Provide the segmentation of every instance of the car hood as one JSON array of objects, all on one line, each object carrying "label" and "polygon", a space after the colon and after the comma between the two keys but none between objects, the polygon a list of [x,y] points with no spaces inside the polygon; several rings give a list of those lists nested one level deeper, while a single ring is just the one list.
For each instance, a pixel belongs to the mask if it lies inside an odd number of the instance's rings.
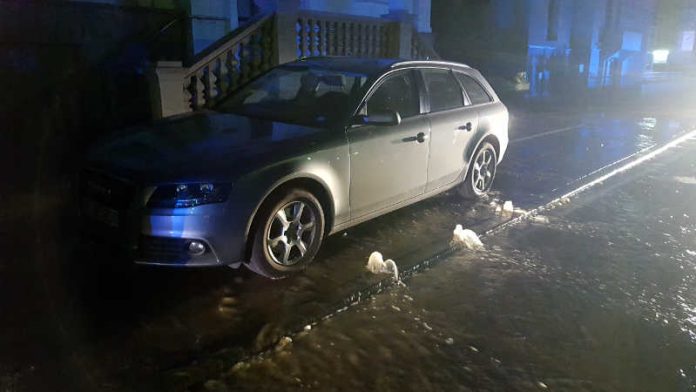
[{"label": "car hood", "polygon": [[160,183],[197,180],[206,181],[227,181],[269,164],[320,149],[330,141],[332,132],[324,129],[250,118],[232,114],[204,111],[165,119],[148,126],[133,127],[114,134],[91,149],[89,156],[90,166],[141,182]]}]

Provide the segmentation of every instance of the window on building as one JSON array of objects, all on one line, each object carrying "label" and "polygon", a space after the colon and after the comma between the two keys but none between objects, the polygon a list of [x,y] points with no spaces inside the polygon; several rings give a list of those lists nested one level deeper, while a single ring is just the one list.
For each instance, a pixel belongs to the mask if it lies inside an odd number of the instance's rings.
[{"label": "window on building", "polygon": [[460,73],[456,73],[457,77],[462,84],[470,99],[472,105],[484,104],[492,101],[491,97],[488,94],[482,86],[472,78],[464,74]]},{"label": "window on building", "polygon": [[464,106],[463,93],[458,83],[449,70],[435,69],[424,69],[423,75],[430,100],[430,112],[442,111]]},{"label": "window on building", "polygon": [[559,0],[549,0],[548,7],[547,38],[548,41],[556,41],[558,38],[558,32],[560,13],[560,9]]},{"label": "window on building", "polygon": [[696,39],[696,32],[694,31],[684,31],[682,33],[680,49],[683,51],[690,52],[694,50],[695,43]]},{"label": "window on building", "polygon": [[381,84],[367,102],[367,115],[391,111],[395,111],[399,113],[402,118],[412,117],[420,113],[420,105],[417,87],[410,72],[401,72],[395,75],[390,76]]}]

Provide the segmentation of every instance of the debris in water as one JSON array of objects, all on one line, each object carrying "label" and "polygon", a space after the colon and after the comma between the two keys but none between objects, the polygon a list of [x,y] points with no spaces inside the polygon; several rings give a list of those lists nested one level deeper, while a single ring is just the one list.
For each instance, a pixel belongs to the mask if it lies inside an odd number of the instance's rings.
[{"label": "debris in water", "polygon": [[307,325],[302,329],[305,331],[311,331],[312,327],[311,325]]},{"label": "debris in water", "polygon": [[513,201],[505,201],[502,207],[502,211],[499,211],[504,215],[509,216],[513,214],[514,212],[514,206],[512,202]]},{"label": "debris in water", "polygon": [[517,215],[523,215],[527,214],[527,211],[523,209],[519,208],[514,208],[513,211],[514,214]]},{"label": "debris in water", "polygon": [[534,215],[532,219],[533,221],[533,222],[541,224],[549,224],[550,222],[548,218],[548,217],[541,215]]},{"label": "debris in water", "polygon": [[474,352],[479,352],[479,351],[476,347],[472,346],[469,346],[470,350]]},{"label": "debris in water", "polygon": [[481,250],[485,247],[476,233],[471,230],[467,229],[463,229],[462,225],[457,224],[455,228],[453,235],[452,244],[453,246],[460,245],[473,250]]},{"label": "debris in water", "polygon": [[400,312],[401,310],[400,308],[394,305],[391,305],[391,308],[396,311]]},{"label": "debris in water", "polygon": [[696,185],[696,177],[682,177],[676,176],[678,177],[674,177],[674,180],[680,183],[685,184],[692,185]]},{"label": "debris in water", "polygon": [[293,342],[292,338],[291,338],[287,336],[283,336],[278,342],[275,347],[276,352],[277,351],[282,351],[289,347],[289,345]]},{"label": "debris in water", "polygon": [[548,389],[548,386],[544,383],[540,381],[536,383],[538,384],[537,385],[542,389]]},{"label": "debris in water", "polygon": [[425,322],[423,322],[423,323],[424,329],[425,327],[428,331],[432,331],[432,329],[434,329]]},{"label": "debris in water", "polygon": [[250,368],[250,364],[249,363],[244,361],[239,361],[241,362],[237,362],[230,370],[230,373],[234,374],[235,373],[246,370]]},{"label": "debris in water", "polygon": [[454,339],[450,337],[446,339],[445,338],[445,343],[449,345],[453,345],[454,343]]},{"label": "debris in water", "polygon": [[219,392],[227,391],[229,390],[226,385],[222,382],[218,380],[212,380],[212,379],[205,382],[204,386],[206,391]]},{"label": "debris in water", "polygon": [[373,252],[370,256],[366,268],[374,274],[393,274],[394,280],[399,282],[399,276],[398,269],[395,262],[393,260],[389,259],[385,261],[382,254],[379,252]]},{"label": "debris in water", "polygon": [[696,256],[696,251],[686,250],[686,253],[691,256]]}]

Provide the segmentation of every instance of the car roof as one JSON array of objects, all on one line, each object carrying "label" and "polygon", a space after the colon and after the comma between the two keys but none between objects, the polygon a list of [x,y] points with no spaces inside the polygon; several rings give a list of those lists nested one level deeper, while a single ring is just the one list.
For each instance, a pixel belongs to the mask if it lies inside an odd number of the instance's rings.
[{"label": "car roof", "polygon": [[297,65],[302,65],[321,68],[330,70],[354,72],[372,76],[376,76],[392,69],[407,67],[420,66],[443,66],[457,68],[471,68],[464,64],[435,60],[413,60],[382,58],[339,57],[335,56],[326,56],[324,57],[306,57],[286,65],[290,66]]}]

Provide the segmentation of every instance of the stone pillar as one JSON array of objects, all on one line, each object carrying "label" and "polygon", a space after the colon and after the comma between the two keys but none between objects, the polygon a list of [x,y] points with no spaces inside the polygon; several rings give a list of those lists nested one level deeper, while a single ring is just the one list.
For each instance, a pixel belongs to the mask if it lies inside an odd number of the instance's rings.
[{"label": "stone pillar", "polygon": [[184,113],[191,111],[184,90],[184,80],[188,69],[183,67],[181,62],[175,61],[161,61],[156,63],[155,72],[156,82],[149,84],[154,87],[151,95],[153,117],[158,118]]},{"label": "stone pillar", "polygon": [[405,12],[390,12],[390,14],[384,15],[388,18],[394,20],[390,27],[392,38],[390,41],[392,46],[390,49],[390,55],[397,58],[407,59],[411,58],[412,46],[412,41],[414,32],[413,21],[413,15]]},{"label": "stone pillar", "polygon": [[276,20],[275,55],[276,64],[281,64],[297,60],[298,56],[297,43],[297,37],[296,26],[298,18],[299,0],[286,0],[279,3],[278,8],[275,16]]}]

